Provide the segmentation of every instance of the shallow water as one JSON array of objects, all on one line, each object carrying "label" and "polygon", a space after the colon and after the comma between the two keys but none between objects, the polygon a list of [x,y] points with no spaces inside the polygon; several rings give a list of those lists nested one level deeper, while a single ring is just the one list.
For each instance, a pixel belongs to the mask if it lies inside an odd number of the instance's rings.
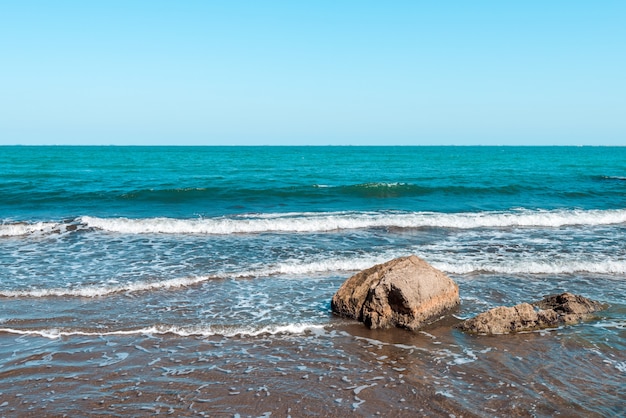
[{"label": "shallow water", "polygon": [[[41,306],[33,305],[16,308],[16,313],[28,309],[30,319],[4,322],[0,340],[2,411],[7,414],[40,416],[44,414],[76,416],[87,410],[94,415],[146,415],[158,412],[186,416],[259,416],[271,412],[273,416],[375,416],[414,416],[416,412],[433,416],[453,414],[460,416],[619,416],[624,410],[626,363],[626,307],[617,303],[588,322],[558,329],[507,336],[471,336],[450,327],[458,319],[449,319],[415,333],[402,330],[368,330],[361,325],[330,316],[327,306],[315,307],[304,301],[284,301],[285,309],[309,309],[310,319],[325,324],[279,326],[261,318],[232,316],[232,321],[243,325],[217,327],[197,325],[198,318],[214,317],[223,308],[208,281],[182,290],[119,294],[113,297],[69,299],[66,304],[43,297]],[[515,303],[514,284],[484,274],[470,277],[456,276],[464,302],[455,316],[460,317],[493,305]],[[560,289],[542,285],[545,281],[527,278],[524,296]],[[586,289],[594,279],[579,277],[559,283],[574,291]],[[337,278],[326,284],[319,279],[317,291],[325,292],[329,299],[341,280]],[[249,292],[253,279],[234,279],[231,284],[239,285],[232,295]],[[49,308],[63,304],[66,316]],[[263,298],[251,312],[263,312]],[[290,289],[302,281],[284,280]],[[92,321],[103,316],[107,318],[94,327]],[[192,306],[191,297],[205,301]],[[615,292],[625,291],[620,280]],[[161,317],[160,325],[153,325],[154,317]],[[219,315],[231,317],[228,309]],[[494,289],[487,292],[485,282]],[[255,286],[257,297],[263,292]]]},{"label": "shallow water", "polygon": [[78,416],[89,410],[91,415],[150,415],[156,413],[184,416],[263,416],[374,416],[454,415],[459,416],[618,416],[623,413],[625,357],[623,312],[608,310],[600,321],[549,331],[494,337],[467,336],[442,324],[417,333],[398,330],[374,331],[336,321],[325,329],[315,329],[304,333],[229,337],[151,333],[123,335],[76,335],[54,339],[32,336],[2,336],[3,413],[38,416],[44,414]]}]

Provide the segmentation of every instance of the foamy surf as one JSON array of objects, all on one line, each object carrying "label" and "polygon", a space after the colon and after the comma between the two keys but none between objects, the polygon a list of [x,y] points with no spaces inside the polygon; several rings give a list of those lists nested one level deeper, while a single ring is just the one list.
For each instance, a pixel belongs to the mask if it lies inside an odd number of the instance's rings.
[{"label": "foamy surf", "polygon": [[[288,279],[303,280],[312,276],[333,274],[345,276],[346,279],[354,273],[401,256],[409,255],[409,252],[401,252],[397,250],[374,255],[369,255],[323,259],[308,262],[295,260],[247,270],[224,272],[212,275],[205,275],[148,281],[141,281],[112,285],[91,285],[72,288],[45,288],[14,290],[0,290],[0,297],[13,298],[41,298],[60,297],[99,298],[121,293],[135,293],[166,290],[176,291],[178,289],[199,285],[210,280],[239,279],[243,280],[268,277],[282,277]],[[565,259],[548,261],[508,260],[500,262],[474,260],[469,262],[460,256],[457,262],[428,260],[433,266],[448,274],[468,275],[473,274],[493,274],[520,275],[535,274],[568,275],[579,274],[622,275],[626,274],[626,260],[619,261],[609,260],[582,261]]]},{"label": "foamy surf", "polygon": [[35,298],[58,297],[74,297],[93,298],[102,297],[118,293],[128,293],[155,290],[164,290],[192,286],[208,280],[217,279],[219,277],[211,276],[198,276],[194,277],[190,277],[160,280],[149,282],[144,281],[127,283],[113,286],[97,285],[69,288],[30,289],[26,290],[8,290],[0,291],[0,296],[7,297],[31,297]]},{"label": "foamy surf", "polygon": [[98,298],[120,293],[135,293],[151,291],[170,290],[198,285],[209,280],[230,279],[247,279],[272,276],[297,277],[333,272],[340,273],[350,272],[364,269],[386,261],[394,257],[383,254],[375,257],[342,258],[307,262],[295,261],[275,264],[270,266],[254,269],[221,273],[217,275],[207,275],[148,281],[129,282],[124,284],[79,286],[74,288],[45,288],[14,290],[0,290],[0,297],[15,298],[77,297],[86,298]]},{"label": "foamy surf", "polygon": [[13,237],[57,234],[79,230],[93,229],[112,233],[127,234],[216,235],[278,233],[320,233],[336,231],[375,228],[399,228],[403,229],[434,228],[464,229],[487,228],[535,227],[552,228],[575,225],[596,226],[621,224],[626,223],[626,210],[532,210],[520,209],[512,211],[457,213],[419,212],[326,212],[276,213],[241,215],[212,218],[184,219],[162,217],[150,218],[105,218],[90,216],[83,216],[68,222],[37,222],[33,223],[17,222],[0,224],[0,237]]},{"label": "foamy surf", "polygon": [[626,222],[626,210],[557,210],[553,211],[519,210],[510,212],[445,213],[427,212],[345,212],[268,214],[199,219],[143,218],[145,219],[81,217],[80,221],[88,227],[110,232],[129,234],[247,234],[270,232],[323,232],[353,229],[378,228],[419,228],[432,227],[461,229],[523,227],[541,227],[554,228],[572,225],[586,225],[591,226],[621,224]]},{"label": "foamy surf", "polygon": [[44,235],[59,232],[60,224],[56,222],[37,222],[33,223],[19,222],[14,223],[8,223],[0,224],[0,237],[15,237],[34,234],[42,234]]},{"label": "foamy surf", "polygon": [[620,274],[626,274],[626,261],[615,261],[611,260],[601,261],[587,261],[565,260],[543,261],[513,261],[509,260],[506,262],[499,263],[487,262],[464,263],[438,262],[431,263],[437,268],[450,274],[474,274],[478,273],[487,274],[499,274],[516,275],[537,274],[568,275],[581,273],[609,275]]},{"label": "foamy surf", "polygon": [[292,334],[296,335],[310,333],[317,335],[325,333],[325,326],[317,324],[296,323],[290,324],[269,325],[260,327],[214,326],[197,326],[183,327],[168,325],[157,325],[129,330],[95,331],[86,331],[74,329],[60,329],[56,328],[32,329],[0,328],[0,333],[4,333],[28,336],[37,336],[50,339],[56,339],[64,337],[82,336],[93,337],[118,336],[141,335],[165,335],[169,334],[184,337],[209,337],[213,336],[232,337],[250,337],[266,335]]}]

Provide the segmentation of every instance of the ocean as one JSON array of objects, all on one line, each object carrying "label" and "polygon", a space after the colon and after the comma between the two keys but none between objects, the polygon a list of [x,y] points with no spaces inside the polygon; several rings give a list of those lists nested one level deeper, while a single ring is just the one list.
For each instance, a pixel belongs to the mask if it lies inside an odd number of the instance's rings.
[{"label": "ocean", "polygon": [[[368,416],[556,416],[606,417],[626,415],[626,147],[132,147],[4,146],[0,148],[0,416],[229,416],[233,417]],[[361,269],[414,253],[458,282],[462,305],[453,315],[416,332],[397,329],[369,330],[361,324],[331,315],[330,300],[343,281]],[[560,328],[503,336],[466,335],[451,326],[492,307],[534,301],[567,290],[608,304],[593,320]]]}]

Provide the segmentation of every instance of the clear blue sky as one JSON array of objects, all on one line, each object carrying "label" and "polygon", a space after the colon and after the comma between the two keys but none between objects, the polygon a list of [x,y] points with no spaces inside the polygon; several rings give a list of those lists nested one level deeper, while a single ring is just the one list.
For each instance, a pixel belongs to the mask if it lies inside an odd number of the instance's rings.
[{"label": "clear blue sky", "polygon": [[626,145],[626,1],[323,1],[48,1],[10,0],[0,2],[0,144],[510,144],[589,144]]}]

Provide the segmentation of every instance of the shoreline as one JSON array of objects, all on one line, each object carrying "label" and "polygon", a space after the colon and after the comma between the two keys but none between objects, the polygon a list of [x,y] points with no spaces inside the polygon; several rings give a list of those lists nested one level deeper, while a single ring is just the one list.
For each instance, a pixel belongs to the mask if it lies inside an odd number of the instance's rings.
[{"label": "shoreline", "polygon": [[4,363],[1,374],[0,414],[72,416],[86,413],[120,415],[174,414],[178,416],[274,416],[413,416],[417,413],[432,416],[535,416],[549,416],[558,412],[572,416],[598,416],[616,414],[621,406],[620,383],[626,370],[626,363],[622,358],[622,378],[618,370],[619,348],[604,356],[580,334],[593,331],[593,325],[585,324],[557,329],[495,337],[469,336],[450,328],[448,324],[436,324],[418,333],[395,329],[369,330],[359,324],[338,324],[319,334],[264,335],[252,337],[183,337],[172,335],[143,335],[59,338],[53,340],[34,337],[0,335],[0,348],[5,356],[17,340],[24,350]]}]

